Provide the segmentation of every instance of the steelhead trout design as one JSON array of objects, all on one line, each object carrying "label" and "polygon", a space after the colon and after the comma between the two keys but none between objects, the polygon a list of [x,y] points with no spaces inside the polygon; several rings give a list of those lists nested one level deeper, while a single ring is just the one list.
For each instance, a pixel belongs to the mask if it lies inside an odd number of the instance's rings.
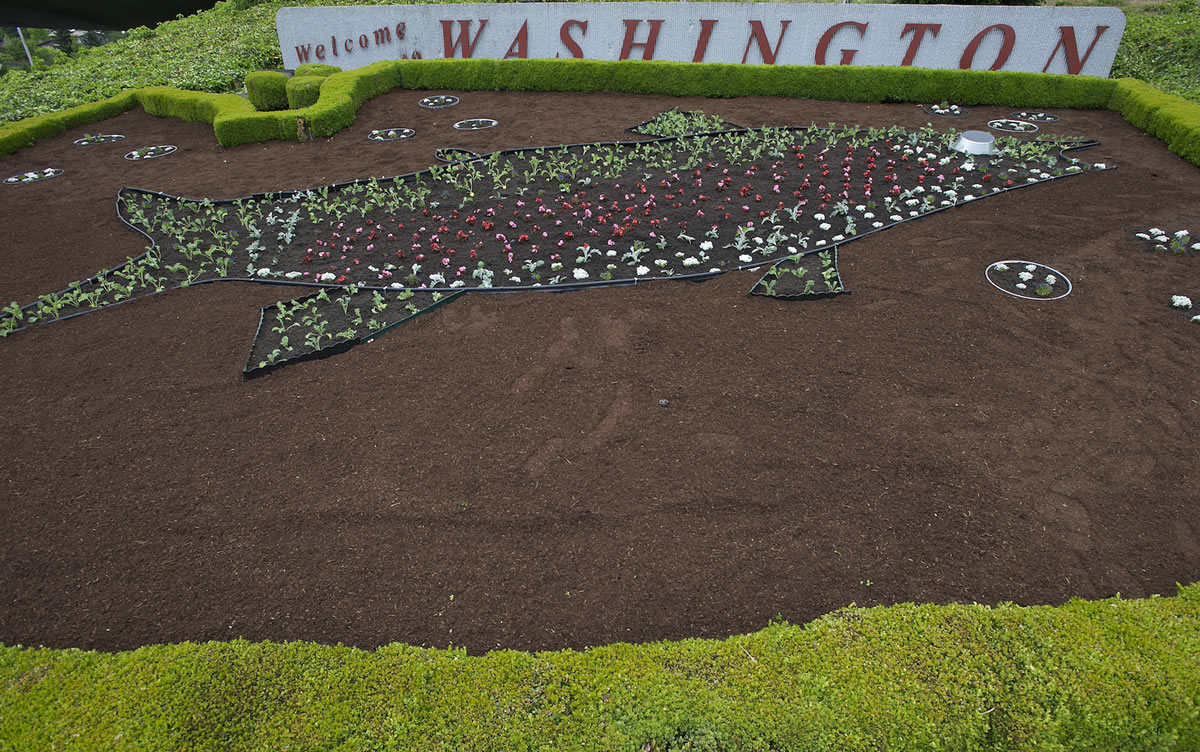
[{"label": "steelhead trout design", "polygon": [[0,315],[0,334],[81,314],[168,289],[230,281],[313,287],[312,293],[266,307],[244,373],[253,377],[285,364],[342,352],[463,293],[571,289],[678,279],[696,280],[734,270],[768,267],[753,292],[781,297],[810,297],[843,292],[835,250],[854,239],[975,200],[1107,166],[1079,161],[1068,154],[1090,142],[999,139],[994,156],[971,155],[953,150],[956,135],[932,130],[795,127],[728,130],[629,142],[534,148],[471,157],[409,175],[219,201],[187,199],[135,188],[121,190],[118,217],[152,243],[143,255],[24,306],[12,302]]}]

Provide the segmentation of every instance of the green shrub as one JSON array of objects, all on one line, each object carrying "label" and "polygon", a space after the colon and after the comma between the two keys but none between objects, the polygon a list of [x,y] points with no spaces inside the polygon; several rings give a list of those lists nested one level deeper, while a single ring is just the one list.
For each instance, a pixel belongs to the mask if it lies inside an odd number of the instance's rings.
[{"label": "green shrub", "polygon": [[268,749],[409,750],[524,750],[881,752],[944,750],[1031,752],[1043,750],[1184,751],[1200,749],[1200,585],[1190,585],[1173,598],[1074,600],[1061,606],[904,605],[843,609],[801,626],[777,622],[760,631],[723,640],[689,640],[534,653],[501,650],[473,656],[460,649],[438,650],[394,644],[371,651],[306,643],[216,642],[145,647],[119,654],[0,646],[0,737],[13,749],[194,750]]},{"label": "green shrub", "polygon": [[1163,92],[1145,83],[1132,79],[1119,79],[1107,108],[1117,111],[1134,126],[1160,139],[1174,152],[1195,165],[1200,165],[1200,105]]},{"label": "green shrub", "polygon": [[328,78],[324,76],[303,76],[297,75],[287,80],[286,87],[286,97],[288,108],[293,110],[305,108],[314,104],[318,101],[322,85]]},{"label": "green shrub", "polygon": [[328,76],[342,71],[338,66],[316,63],[304,63],[297,66],[294,72],[295,77],[308,76]]},{"label": "green shrub", "polygon": [[75,127],[106,120],[131,108],[138,103],[134,91],[128,91],[116,96],[96,102],[71,108],[55,113],[35,117],[0,127],[0,157],[31,145],[40,139],[55,136]]},{"label": "green shrub", "polygon": [[259,112],[282,110],[288,108],[288,100],[286,88],[289,77],[284,73],[276,71],[257,71],[246,75],[245,84],[249,100]]}]

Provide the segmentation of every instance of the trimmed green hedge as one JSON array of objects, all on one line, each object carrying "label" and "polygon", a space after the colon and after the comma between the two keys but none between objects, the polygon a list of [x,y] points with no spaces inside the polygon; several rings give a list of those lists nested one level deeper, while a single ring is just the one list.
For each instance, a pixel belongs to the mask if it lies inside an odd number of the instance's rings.
[{"label": "trimmed green hedge", "polygon": [[40,139],[56,136],[76,127],[106,120],[132,108],[137,104],[136,91],[131,90],[98,102],[74,107],[55,113],[37,116],[4,126],[0,126],[0,156],[8,155],[33,144]]},{"label": "trimmed green hedge", "polygon": [[297,75],[287,80],[286,91],[287,109],[302,109],[315,104],[318,100],[322,84],[327,80],[326,76],[309,75],[301,76]]},{"label": "trimmed green hedge", "polygon": [[1121,114],[1126,121],[1161,140],[1174,152],[1193,164],[1200,166],[1200,105],[1166,93],[1135,79],[1119,79],[1118,86],[1107,107]]},{"label": "trimmed green hedge", "polygon": [[498,651],[479,656],[396,644],[369,651],[304,643],[187,643],[115,653],[0,647],[0,736],[10,749],[205,750],[629,750],[774,750],[778,751],[1037,750],[1200,750],[1200,588],[1199,584],[1181,588],[1177,597],[1069,603],[1059,607],[902,605],[837,611],[802,627],[778,622],[761,631],[724,640],[689,640],[541,653]]},{"label": "trimmed green hedge", "polygon": [[225,146],[279,139],[297,140],[331,136],[354,122],[358,108],[369,98],[401,86],[416,89],[568,91],[616,91],[636,93],[733,97],[753,94],[843,101],[924,102],[948,99],[964,104],[1001,104],[1015,107],[1106,108],[1120,112],[1130,123],[1164,141],[1170,149],[1200,167],[1200,106],[1164,93],[1136,80],[1002,72],[832,66],[761,66],[634,61],[546,60],[449,60],[387,61],[327,76],[314,103],[300,109],[253,113],[248,102],[234,95],[200,94],[158,87],[128,92],[110,100],[24,121],[0,128],[0,156],[80,124],[101,120],[109,115],[96,115],[133,95],[144,105],[150,99],[154,113],[213,123],[218,141]]},{"label": "trimmed green hedge", "polygon": [[257,110],[262,112],[288,109],[288,100],[286,89],[290,77],[284,73],[276,71],[256,71],[247,75],[245,79],[246,90],[249,100]]},{"label": "trimmed green hedge", "polygon": [[294,72],[294,76],[328,76],[342,71],[338,66],[319,63],[304,63],[297,66]]}]

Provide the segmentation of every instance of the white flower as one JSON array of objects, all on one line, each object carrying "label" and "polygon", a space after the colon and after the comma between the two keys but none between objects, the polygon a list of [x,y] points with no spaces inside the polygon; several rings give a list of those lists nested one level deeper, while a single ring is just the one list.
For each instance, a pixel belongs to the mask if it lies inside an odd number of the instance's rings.
[{"label": "white flower", "polygon": [[296,271],[286,272],[284,276],[288,279],[291,280],[301,277],[303,273]]},{"label": "white flower", "polygon": [[463,287],[466,283],[462,280],[456,280],[452,282],[448,285],[452,288]]},{"label": "white flower", "polygon": [[1156,227],[1151,227],[1147,232],[1152,235],[1156,236],[1164,234],[1164,231]]},{"label": "white flower", "polygon": [[1056,284],[1057,278],[1052,274],[1045,276],[1045,282],[1050,285]]},{"label": "white flower", "polygon": [[641,276],[645,275],[651,271],[649,267],[643,265],[639,265],[635,270],[637,276]]},{"label": "white flower", "polygon": [[703,251],[707,251],[712,250],[714,246],[712,242],[708,240],[705,240],[700,243],[699,248]]},{"label": "white flower", "polygon": [[1093,166],[1098,169],[1107,169],[1107,167],[1106,163],[1095,163]]},{"label": "white flower", "polygon": [[1030,281],[1033,277],[1032,273],[1025,271],[1021,271],[1018,276],[1022,281]]},{"label": "white flower", "polygon": [[819,225],[820,230],[827,231],[831,229],[831,224],[826,222],[824,222]]},{"label": "white flower", "polygon": [[1026,289],[1026,285],[1023,283],[1018,283],[1014,286],[1018,289]]},{"label": "white flower", "polygon": [[876,228],[880,228],[884,226],[882,222],[877,221],[873,223],[872,222],[872,227]]},{"label": "white flower", "polygon": [[1192,301],[1188,297],[1181,295],[1172,295],[1171,302],[1172,307],[1180,309],[1192,309]]},{"label": "white flower", "polygon": [[993,266],[996,271],[1003,272],[1008,271],[1008,266],[1003,263],[997,263]]},{"label": "white flower", "polygon": [[867,219],[872,219],[875,217],[874,213],[870,212],[866,212],[862,215]]},{"label": "white flower", "polygon": [[1035,264],[1027,264],[1026,266],[1025,264],[1025,269],[1030,272],[1033,272],[1037,270],[1037,265]]},{"label": "white flower", "polygon": [[903,218],[902,215],[896,214],[892,214],[894,215],[890,215],[889,219],[892,221],[897,222],[902,221]]},{"label": "white flower", "polygon": [[521,278],[518,276],[512,276],[508,279],[513,282],[518,284],[521,282]]},{"label": "white flower", "polygon": [[813,215],[813,218],[819,221],[823,221],[826,217],[823,213],[818,213]]},{"label": "white flower", "polygon": [[318,280],[324,282],[332,281],[336,279],[336,275],[329,272],[321,274],[318,278]]},{"label": "white flower", "polygon": [[839,234],[832,237],[832,241],[837,242],[838,242],[844,239],[844,235]]},{"label": "white flower", "polygon": [[1199,242],[1192,245],[1191,248],[1195,250],[1200,250],[1200,242]]},{"label": "white flower", "polygon": [[1136,237],[1147,241],[1151,239],[1149,235],[1145,233],[1138,233],[1137,232]]},{"label": "white flower", "polygon": [[688,257],[683,259],[682,264],[686,267],[692,267],[697,266],[700,264],[699,260],[694,257]]},{"label": "white flower", "polygon": [[551,265],[551,271],[558,271],[562,269],[563,265],[561,262],[553,262]]},{"label": "white flower", "polygon": [[271,270],[265,267],[258,269],[256,273],[258,277],[266,277],[271,274]]},{"label": "white flower", "polygon": [[660,268],[664,268],[668,265],[668,261],[661,259],[656,259],[653,263]]},{"label": "white flower", "polygon": [[1189,237],[1189,231],[1185,229],[1183,230],[1179,230],[1174,233],[1175,238],[1182,238]]},{"label": "white flower", "polygon": [[605,253],[607,257],[616,257],[617,255],[617,251],[615,250],[609,250]]},{"label": "white flower", "polygon": [[753,261],[753,257],[748,254],[743,254],[739,256],[739,261],[745,263],[749,263]]},{"label": "white flower", "polygon": [[576,280],[580,280],[587,279],[589,275],[587,271],[581,268],[575,268],[573,271],[573,276]]}]

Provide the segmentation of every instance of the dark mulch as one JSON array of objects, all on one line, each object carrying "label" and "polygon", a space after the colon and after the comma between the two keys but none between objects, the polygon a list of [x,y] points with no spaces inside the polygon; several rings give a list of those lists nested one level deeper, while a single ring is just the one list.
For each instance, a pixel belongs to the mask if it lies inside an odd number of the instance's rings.
[{"label": "dark mulch", "polygon": [[[1150,254],[1130,240],[1129,228],[1200,228],[1200,172],[1109,112],[1063,111],[1041,131],[1099,138],[1088,158],[1121,166],[988,199],[842,246],[838,260],[849,295],[792,304],[747,294],[758,275],[738,272],[701,284],[673,282],[563,294],[470,295],[343,355],[244,381],[241,373],[260,308],[291,290],[224,283],[176,291],[0,339],[0,490],[0,642],[119,650],[150,643],[234,638],[339,642],[366,647],[389,643],[542,649],[685,637],[716,637],[757,629],[777,615],[798,623],[847,604],[951,601],[1058,603],[1072,597],[1165,595],[1200,576],[1199,328],[1168,308],[1172,293],[1200,299],[1197,259]],[[863,105],[763,98],[722,100],[614,95],[463,93],[459,107],[428,112],[415,105],[427,92],[394,92],[367,103],[354,126],[328,141],[219,148],[209,127],[133,112],[51,139],[0,161],[2,176],[52,166],[67,170],[61,178],[1,189],[0,301],[26,301],[142,252],[145,242],[116,221],[115,196],[123,184],[190,197],[222,198],[408,172],[433,164],[437,147],[491,149],[630,138],[624,129],[671,107],[698,109],[744,125],[830,123],[976,128],[1015,109],[974,107],[965,119],[930,118],[916,105]],[[1023,301],[994,290],[983,276],[988,263],[1013,257],[1044,263],[1068,274],[1077,289],[1056,302]],[[126,151],[151,144],[179,145],[178,153],[142,163],[120,159]],[[387,145],[367,141],[370,129],[414,127],[417,137]],[[456,133],[449,123],[474,116],[497,118],[498,129]],[[78,147],[71,141],[96,130],[128,136],[118,144]]]}]

